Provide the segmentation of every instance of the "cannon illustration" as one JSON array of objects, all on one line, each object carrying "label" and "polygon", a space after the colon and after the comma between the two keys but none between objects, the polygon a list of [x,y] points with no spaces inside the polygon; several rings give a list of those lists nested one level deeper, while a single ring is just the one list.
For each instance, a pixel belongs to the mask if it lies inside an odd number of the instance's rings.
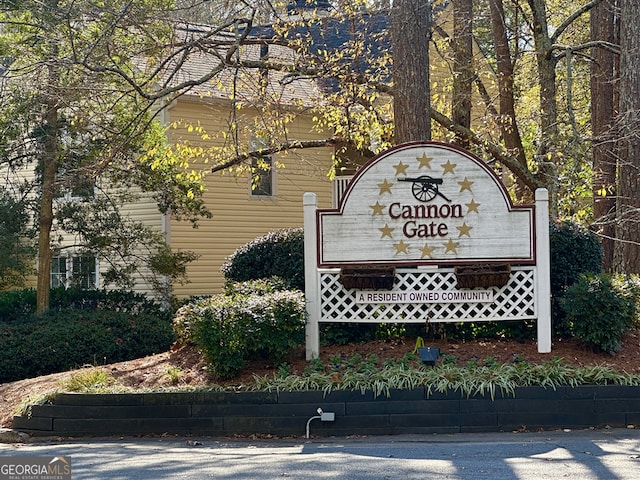
[{"label": "cannon illustration", "polygon": [[399,181],[413,182],[412,191],[413,197],[422,202],[427,202],[433,199],[438,195],[448,202],[452,201],[439,191],[439,187],[444,181],[440,178],[434,178],[427,175],[423,175],[416,178],[411,178],[407,177],[403,178],[398,178]]}]

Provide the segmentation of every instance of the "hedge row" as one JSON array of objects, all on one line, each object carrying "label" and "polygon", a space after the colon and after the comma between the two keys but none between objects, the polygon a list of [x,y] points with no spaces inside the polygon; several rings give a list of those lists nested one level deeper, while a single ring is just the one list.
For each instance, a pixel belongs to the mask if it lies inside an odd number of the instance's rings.
[{"label": "hedge row", "polygon": [[171,313],[143,295],[127,291],[52,290],[50,311],[43,315],[35,315],[35,290],[20,290],[0,293],[0,383],[69,370],[89,364],[96,365],[129,360],[167,351],[173,343],[175,335],[171,326]]},{"label": "hedge row", "polygon": [[174,336],[170,321],[145,313],[135,315],[125,312],[103,311],[60,310],[41,316],[31,315],[10,323],[0,323],[0,382],[6,382],[69,370],[86,365],[99,365],[129,360],[167,351],[173,342]]}]

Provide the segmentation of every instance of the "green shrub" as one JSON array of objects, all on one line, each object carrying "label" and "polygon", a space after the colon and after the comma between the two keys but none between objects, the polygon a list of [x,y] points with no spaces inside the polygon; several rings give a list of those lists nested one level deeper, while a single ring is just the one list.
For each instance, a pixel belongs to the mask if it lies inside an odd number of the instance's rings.
[{"label": "green shrub", "polygon": [[[51,289],[50,300],[50,311],[74,309],[79,310],[99,310],[125,312],[133,314],[146,313],[170,320],[172,312],[165,308],[158,302],[147,297],[143,294],[125,290],[87,290],[72,288],[68,289],[62,288]],[[32,289],[24,289],[4,292],[0,292],[0,321],[10,321],[18,319],[26,315],[34,314],[36,309],[36,291]]]},{"label": "green shrub", "polygon": [[[211,308],[216,302],[215,297],[209,296],[200,296],[198,297],[192,297],[184,301],[182,305],[176,312],[173,319],[173,327],[176,334],[178,343],[184,345],[195,343],[193,332],[193,324],[198,321],[205,310]],[[224,293],[225,301],[233,304],[235,296],[241,297],[252,295],[263,295],[285,290],[287,289],[287,284],[285,280],[279,277],[271,277],[273,278],[253,280],[242,282],[234,282],[226,284]]]},{"label": "green shrub", "polygon": [[275,231],[257,238],[241,247],[228,257],[226,262],[222,267],[222,271],[227,281],[232,282],[243,282],[249,280],[269,278],[275,276],[285,279],[290,288],[304,290],[304,233],[302,228],[292,228]]},{"label": "green shrub", "polygon": [[18,289],[20,290],[15,290],[0,292],[0,323],[12,321],[29,315],[35,313],[36,297],[36,291],[33,289]]},{"label": "green shrub", "polygon": [[[223,294],[195,300],[179,309],[174,320],[174,328],[183,343],[192,342],[201,348],[209,368],[213,375],[220,378],[231,378],[251,360],[267,359],[277,364],[304,340],[304,329],[306,314],[303,294],[299,291],[278,290],[278,284],[269,288],[268,282],[250,282],[245,285],[236,285],[230,288],[231,294]],[[261,286],[252,292],[250,285]]]},{"label": "green shrub", "polygon": [[622,277],[614,277],[605,274],[584,276],[568,288],[561,301],[568,323],[575,338],[587,346],[599,352],[606,352],[613,354],[621,349],[621,339],[632,325],[637,313],[637,284]]},{"label": "green shrub", "polygon": [[239,295],[243,296],[250,295],[258,295],[269,294],[278,291],[283,291],[289,289],[287,281],[281,277],[274,277],[238,282],[228,283],[225,287],[225,294],[230,296]]},{"label": "green shrub", "polygon": [[439,339],[472,340],[484,338],[514,339],[518,341],[522,341],[536,338],[537,333],[536,326],[536,322],[532,320],[506,320],[508,321],[485,322],[464,322],[448,323],[430,322],[422,332],[417,332],[414,336],[423,336],[427,338]]},{"label": "green shrub", "polygon": [[552,314],[554,322],[554,334],[561,336],[568,336],[570,332],[561,302],[567,288],[577,282],[583,274],[598,274],[602,272],[603,250],[595,234],[578,224],[568,221],[562,221],[550,224],[550,286],[552,298]]},{"label": "green shrub", "polygon": [[373,323],[358,323],[332,322],[330,323],[321,323],[319,327],[320,333],[320,339],[323,344],[328,345],[344,345],[356,342],[364,342],[372,340],[376,338],[377,324]]},{"label": "green shrub", "polygon": [[166,315],[161,316],[145,313],[131,313],[122,311],[62,309],[51,311],[42,316],[28,315],[10,322],[0,322],[0,382],[4,382],[64,371],[86,365],[93,365],[125,361],[167,351],[173,342],[174,336],[170,321]]},{"label": "green shrub", "polygon": [[550,228],[551,285],[552,294],[562,293],[566,288],[580,279],[581,275],[588,273],[599,274],[602,270],[603,250],[595,234],[578,224],[566,221],[551,223]]},{"label": "green shrub", "polygon": [[232,296],[217,295],[208,299],[198,302],[198,306],[190,312],[193,316],[186,323],[194,343],[202,349],[208,368],[212,375],[222,378],[228,378],[232,377],[245,366],[247,353],[244,347],[246,345],[245,330],[244,326],[233,313],[235,302]]},{"label": "green shrub", "polygon": [[258,358],[267,359],[275,363],[280,363],[294,349],[303,343],[305,336],[306,311],[303,293],[297,291],[279,291],[264,295],[249,295],[237,307],[242,316],[248,320],[248,329],[249,335],[245,338],[249,341],[247,348],[250,358]]},{"label": "green shrub", "polygon": [[176,336],[176,343],[180,345],[187,345],[196,343],[193,334],[193,326],[202,314],[202,310],[206,308],[206,304],[211,301],[211,297],[207,296],[205,297],[195,297],[191,298],[178,308],[172,322],[172,326]]},{"label": "green shrub", "polygon": [[633,326],[636,328],[640,328],[640,275],[636,274],[632,274],[630,275],[626,275],[624,278],[623,288],[626,296],[628,296],[634,303],[635,309],[635,313],[633,321]]}]

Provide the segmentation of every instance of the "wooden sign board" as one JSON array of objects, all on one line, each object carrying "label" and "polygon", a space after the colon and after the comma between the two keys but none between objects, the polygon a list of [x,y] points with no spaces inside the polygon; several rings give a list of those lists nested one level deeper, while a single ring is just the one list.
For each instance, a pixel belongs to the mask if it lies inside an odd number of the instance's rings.
[{"label": "wooden sign board", "polygon": [[384,152],[362,167],[351,181],[337,209],[317,211],[318,233],[318,267],[325,267],[366,264],[423,265],[447,265],[503,262],[508,263],[535,264],[534,206],[514,206],[502,182],[485,162],[469,153],[447,144],[429,143],[403,144]]}]

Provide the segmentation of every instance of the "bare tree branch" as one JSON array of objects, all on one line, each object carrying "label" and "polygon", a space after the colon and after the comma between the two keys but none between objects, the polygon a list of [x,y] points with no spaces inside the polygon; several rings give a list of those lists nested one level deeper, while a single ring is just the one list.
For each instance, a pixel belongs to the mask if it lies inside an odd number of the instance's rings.
[{"label": "bare tree branch", "polygon": [[431,113],[432,119],[450,131],[469,139],[473,143],[481,147],[486,151],[491,154],[493,158],[507,167],[528,187],[533,191],[538,188],[546,186],[544,179],[528,170],[526,166],[522,165],[517,158],[509,154],[498,145],[481,137],[469,129],[457,124],[443,114],[432,108]]},{"label": "bare tree branch", "polygon": [[551,42],[555,43],[558,39],[564,32],[576,19],[596,6],[603,1],[601,0],[593,0],[586,4],[574,12],[570,15],[558,26],[550,37]]},{"label": "bare tree branch", "polygon": [[620,46],[616,44],[610,42],[604,41],[591,41],[578,45],[572,46],[561,44],[553,44],[552,47],[555,50],[562,50],[564,54],[559,54],[558,57],[563,57],[567,50],[571,50],[572,53],[578,52],[595,48],[601,48],[612,53],[619,55],[620,53]]},{"label": "bare tree branch", "polygon": [[[232,64],[232,58],[235,53],[244,43],[251,30],[251,21],[247,19],[233,21],[225,26],[234,26],[239,32],[240,28],[238,21],[243,25],[242,32],[233,41],[223,42],[210,39],[222,32],[222,28],[217,28],[207,32],[203,35],[178,45],[180,47],[161,61],[150,74],[146,82],[140,83],[122,68],[113,63],[109,66],[90,63],[89,53],[80,59],[74,51],[73,60],[91,72],[98,73],[110,73],[116,75],[129,85],[138,95],[149,101],[155,101],[168,98],[172,99],[185,93],[192,88],[206,83]],[[197,78],[174,83],[175,76],[185,64],[192,54],[199,51],[203,51],[218,58],[219,63],[206,73]],[[223,53],[212,49],[213,46],[225,47]],[[155,81],[155,85],[150,85],[150,81]],[[147,91],[144,87],[150,87]],[[162,78],[162,82],[157,81]]]},{"label": "bare tree branch", "polygon": [[335,145],[338,143],[338,139],[334,138],[327,138],[329,139],[301,141],[292,141],[278,145],[273,147],[260,149],[238,155],[228,160],[213,167],[211,171],[214,173],[238,165],[251,158],[259,158],[265,156],[274,154],[279,152],[297,149],[315,148]]}]

